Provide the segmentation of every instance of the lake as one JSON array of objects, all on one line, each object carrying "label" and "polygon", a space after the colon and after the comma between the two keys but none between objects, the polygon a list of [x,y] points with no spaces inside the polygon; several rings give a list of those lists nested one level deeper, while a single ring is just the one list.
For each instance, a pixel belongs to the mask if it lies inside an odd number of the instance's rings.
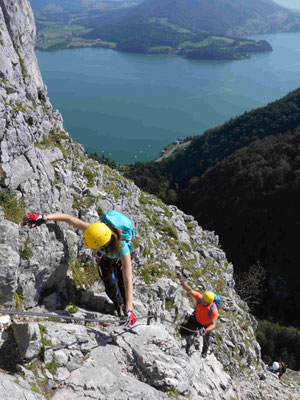
[{"label": "lake", "polygon": [[105,49],[85,49],[63,50],[52,52],[37,52],[37,56],[44,81],[47,86],[51,102],[62,114],[65,127],[73,139],[83,144],[87,151],[103,154],[120,163],[132,163],[136,161],[152,160],[157,157],[162,149],[176,139],[200,134],[209,128],[217,126],[231,118],[280,98],[299,86],[300,72],[300,33],[282,33],[278,34],[258,35],[254,39],[267,39],[275,50],[270,53],[253,54],[251,59],[236,61],[194,61],[174,56],[122,53]]}]

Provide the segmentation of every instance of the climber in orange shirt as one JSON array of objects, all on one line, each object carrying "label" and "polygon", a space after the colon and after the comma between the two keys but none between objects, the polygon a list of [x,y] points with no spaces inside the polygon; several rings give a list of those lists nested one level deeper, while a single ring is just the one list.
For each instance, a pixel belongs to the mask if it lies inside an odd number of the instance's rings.
[{"label": "climber in orange shirt", "polygon": [[190,348],[194,341],[193,337],[198,330],[203,339],[202,357],[206,359],[210,343],[210,334],[215,329],[218,317],[218,311],[219,303],[215,302],[217,296],[212,291],[206,291],[203,295],[193,289],[179,276],[178,278],[182,286],[189,295],[194,298],[197,302],[196,308],[193,314],[190,316],[185,324],[181,325],[180,333],[186,340],[186,352],[189,353]]}]

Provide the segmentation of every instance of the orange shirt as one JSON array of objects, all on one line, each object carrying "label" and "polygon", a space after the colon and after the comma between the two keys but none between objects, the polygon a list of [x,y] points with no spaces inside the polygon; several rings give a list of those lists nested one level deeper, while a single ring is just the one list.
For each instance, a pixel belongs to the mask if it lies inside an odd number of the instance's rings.
[{"label": "orange shirt", "polygon": [[[205,307],[201,304],[198,304],[196,308],[196,321],[205,326],[211,324],[211,319],[217,319],[218,317],[218,310],[216,306],[215,307],[212,312],[210,318],[208,315],[208,311],[209,311],[212,304],[209,305]],[[196,291],[196,295],[194,297],[196,301],[197,301],[202,298],[202,294]]]}]

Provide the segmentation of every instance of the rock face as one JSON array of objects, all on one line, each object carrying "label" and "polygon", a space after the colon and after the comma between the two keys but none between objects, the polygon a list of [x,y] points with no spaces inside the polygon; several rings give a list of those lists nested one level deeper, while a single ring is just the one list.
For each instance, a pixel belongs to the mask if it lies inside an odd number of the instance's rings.
[{"label": "rock face", "polygon": [[[0,309],[24,308],[36,312],[55,311],[61,319],[55,321],[37,320],[32,317],[15,317],[12,325],[8,317],[0,317],[0,368],[1,399],[11,400],[15,392],[20,399],[147,399],[179,398],[184,399],[226,399],[237,398],[261,399],[265,390],[258,377],[266,375],[260,356],[260,348],[255,338],[256,321],[234,291],[233,268],[218,243],[218,237],[212,232],[204,231],[191,216],[186,215],[174,206],[167,206],[153,196],[145,194],[119,173],[88,158],[82,146],[74,142],[64,129],[61,115],[52,109],[37,65],[33,47],[35,32],[31,8],[27,0],[0,0],[0,185]],[[46,213],[58,211],[72,214],[90,222],[97,221],[102,213],[114,208],[128,215],[134,222],[137,233],[134,243],[136,253],[134,269],[135,310],[139,320],[132,330],[124,330],[118,326],[118,319],[111,315],[112,307],[93,271],[93,254],[83,246],[81,233],[61,223],[51,223],[32,230],[21,224],[23,213],[30,211]],[[204,362],[198,350],[187,356],[177,332],[186,314],[193,311],[193,307],[176,282],[176,272],[179,268],[184,272],[192,286],[202,291],[212,289],[223,297],[219,324],[212,339],[212,352]],[[87,326],[64,322],[61,318],[70,312],[80,317],[101,319],[101,323],[91,323]],[[291,390],[276,383],[281,399],[289,398]],[[157,320],[146,326],[147,312],[157,314]],[[19,375],[6,375],[5,370],[14,374],[17,367]],[[19,349],[18,356],[13,353],[17,343]],[[95,276],[87,281],[86,275]],[[68,311],[57,310],[65,307]]]}]

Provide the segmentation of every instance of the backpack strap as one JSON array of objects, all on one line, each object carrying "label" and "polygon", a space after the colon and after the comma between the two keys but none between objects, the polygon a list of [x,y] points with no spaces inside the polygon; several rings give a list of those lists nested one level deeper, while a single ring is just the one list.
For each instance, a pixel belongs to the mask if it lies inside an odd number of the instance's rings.
[{"label": "backpack strap", "polygon": [[203,297],[202,295],[201,298],[199,298],[196,304],[196,306],[200,305]]},{"label": "backpack strap", "polygon": [[214,301],[211,305],[210,310],[209,308],[208,315],[210,319],[211,317],[212,311],[215,309],[216,305],[216,304]]},{"label": "backpack strap", "polygon": [[98,250],[95,257],[96,259],[96,263],[99,276],[102,281],[104,281],[110,278],[111,275],[113,270],[113,265],[112,260],[109,260],[109,268],[105,277],[104,278],[101,272],[101,260],[103,257],[104,256],[100,254]]}]

